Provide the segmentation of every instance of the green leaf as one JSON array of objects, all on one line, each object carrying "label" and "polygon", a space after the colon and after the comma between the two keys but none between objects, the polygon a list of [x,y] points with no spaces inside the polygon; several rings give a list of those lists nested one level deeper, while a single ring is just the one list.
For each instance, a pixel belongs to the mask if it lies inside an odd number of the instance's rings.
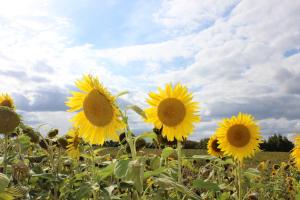
[{"label": "green leaf", "polygon": [[155,176],[165,172],[166,170],[166,168],[165,167],[161,167],[157,169],[156,169],[153,171],[148,171],[144,172],[144,179],[146,179],[150,177],[151,176]]},{"label": "green leaf", "polygon": [[158,157],[153,157],[155,158],[151,159],[151,164],[150,162],[151,169],[155,170],[156,169],[160,167],[160,157],[156,156]]},{"label": "green leaf", "polygon": [[129,91],[122,91],[120,92],[114,97],[119,98],[121,96],[125,95],[129,93]]},{"label": "green leaf", "polygon": [[31,138],[29,136],[22,134],[24,135],[19,136],[19,140],[21,147],[22,151],[26,151],[30,146],[31,144],[31,140],[30,142]]},{"label": "green leaf", "polygon": [[126,175],[126,180],[129,181],[133,181],[135,187],[138,192],[139,193],[141,194],[143,190],[143,184],[144,172],[143,165],[137,160],[132,160],[134,161],[130,161],[128,165],[128,169]]},{"label": "green leaf", "polygon": [[259,170],[258,170],[254,168],[249,168],[245,171],[244,171],[243,175],[244,173],[244,175],[250,177],[248,178],[255,177],[259,177],[260,175],[260,174]]},{"label": "green leaf", "polygon": [[218,200],[226,200],[230,199],[230,192],[225,192],[221,194],[218,198]]},{"label": "green leaf", "polygon": [[161,157],[165,159],[169,157],[174,151],[175,153],[175,150],[174,149],[170,147],[167,147],[163,149],[161,155]]},{"label": "green leaf", "polygon": [[145,119],[147,119],[145,112],[139,107],[135,105],[134,105],[127,106],[127,109],[130,109],[134,111]]},{"label": "green leaf", "polygon": [[80,200],[81,199],[85,198],[89,198],[92,192],[92,187],[90,183],[82,183],[76,193],[76,199]]},{"label": "green leaf", "polygon": [[148,138],[153,140],[157,140],[157,135],[153,132],[145,132],[139,135],[135,138],[135,142],[140,139]]},{"label": "green leaf", "polygon": [[115,164],[113,163],[109,165],[102,169],[98,171],[97,176],[98,179],[102,180],[109,176],[113,175],[114,171],[114,166]]},{"label": "green leaf", "polygon": [[156,177],[155,182],[163,188],[168,189],[175,189],[180,192],[187,195],[188,196],[194,199],[201,199],[201,197],[196,194],[188,188],[168,178],[157,178]]},{"label": "green leaf", "polygon": [[198,180],[193,181],[193,187],[198,188],[205,189],[213,191],[218,191],[220,190],[219,186],[215,183],[201,180],[202,179],[198,179]]},{"label": "green leaf", "polygon": [[216,157],[208,155],[193,155],[192,158],[197,159],[212,160],[216,159]]},{"label": "green leaf", "polygon": [[12,195],[9,194],[4,192],[0,192],[0,200],[13,200],[14,199]]},{"label": "green leaf", "polygon": [[125,176],[127,172],[128,168],[129,160],[120,160],[116,162],[114,169],[114,173],[116,177],[121,178]]},{"label": "green leaf", "polygon": [[2,173],[0,173],[0,192],[3,192],[5,189],[6,188],[8,187],[10,181],[8,177],[4,174]]}]

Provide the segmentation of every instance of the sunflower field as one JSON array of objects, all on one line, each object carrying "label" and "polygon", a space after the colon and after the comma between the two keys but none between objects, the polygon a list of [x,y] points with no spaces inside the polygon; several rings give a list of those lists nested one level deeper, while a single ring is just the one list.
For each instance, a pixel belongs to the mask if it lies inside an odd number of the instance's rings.
[{"label": "sunflower field", "polygon": [[[243,113],[238,113],[222,120],[208,142],[208,155],[201,152],[189,155],[182,149],[182,144],[193,132],[197,123],[201,125],[200,108],[198,102],[193,101],[193,96],[183,84],[168,84],[154,92],[150,92],[146,101],[149,107],[143,108],[134,105],[121,110],[116,100],[127,92],[122,92],[113,96],[101,83],[97,77],[90,75],[85,75],[74,83],[79,90],[71,93],[66,103],[69,108],[68,112],[74,112],[74,116],[71,121],[73,127],[66,133],[62,134],[56,129],[49,130],[48,135],[40,134],[39,129],[35,129],[27,125],[19,114],[12,98],[7,94],[0,94],[0,200],[111,200],[115,199],[134,200],[189,200],[193,199],[242,200],[287,200],[300,199],[300,137],[295,137],[295,147],[286,162],[272,163],[266,159],[255,166],[244,164],[250,161],[257,155],[262,138],[259,125],[251,114]],[[128,122],[127,110],[132,109],[147,123],[153,125],[153,130],[137,135],[132,132]],[[156,150],[151,152],[146,149],[146,141],[155,144]],[[110,141],[117,142],[118,147],[109,148],[104,145]],[[163,148],[162,141],[172,144]]]}]

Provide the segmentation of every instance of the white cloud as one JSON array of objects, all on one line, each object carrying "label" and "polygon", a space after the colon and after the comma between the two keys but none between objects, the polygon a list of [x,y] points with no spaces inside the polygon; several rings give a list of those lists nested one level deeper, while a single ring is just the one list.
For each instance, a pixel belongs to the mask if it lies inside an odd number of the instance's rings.
[{"label": "white cloud", "polygon": [[[222,117],[246,106],[248,111],[260,119],[263,131],[267,135],[277,131],[287,134],[300,131],[300,125],[295,121],[300,119],[300,115],[290,110],[294,107],[300,107],[299,96],[300,53],[286,58],[283,54],[288,50],[300,47],[300,29],[298,25],[300,20],[300,1],[252,1],[248,0],[240,1],[195,1],[165,0],[158,11],[152,14],[155,22],[163,26],[165,32],[170,33],[170,38],[161,42],[107,49],[99,49],[91,44],[77,45],[72,44],[73,21],[63,16],[57,16],[48,6],[47,0],[38,5],[34,0],[29,3],[21,3],[4,4],[0,9],[0,91],[8,91],[25,96],[31,103],[35,102],[39,89],[49,86],[67,90],[72,86],[75,78],[80,78],[82,73],[92,73],[99,74],[101,79],[114,93],[125,89],[132,91],[130,95],[124,96],[124,100],[144,107],[148,91],[167,82],[181,82],[187,85],[195,94],[195,100],[202,102],[201,112],[205,119],[197,127],[197,131],[191,138],[197,138],[210,135],[214,130],[217,121]],[[140,63],[140,74],[129,76],[122,75],[122,71],[128,72],[137,67],[132,65],[135,61]],[[144,123],[138,116],[131,114],[133,126],[140,130],[144,128]],[[66,128],[62,123],[43,117],[43,113],[37,112],[32,115],[41,121],[50,121]],[[190,60],[181,67],[176,66],[176,59]],[[46,115],[62,120],[59,112],[50,112]],[[15,72],[25,72],[24,77],[17,76]],[[118,74],[114,72],[115,66],[120,69]],[[45,82],[35,81],[44,78]],[[217,109],[227,105],[226,109]],[[269,101],[274,104],[268,106]],[[17,8],[12,7],[17,4]],[[271,110],[262,110],[266,108]]]}]

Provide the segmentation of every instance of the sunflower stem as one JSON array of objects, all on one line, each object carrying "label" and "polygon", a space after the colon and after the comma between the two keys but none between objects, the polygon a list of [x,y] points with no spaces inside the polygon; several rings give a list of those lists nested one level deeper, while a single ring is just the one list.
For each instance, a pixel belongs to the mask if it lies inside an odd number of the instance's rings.
[{"label": "sunflower stem", "polygon": [[181,170],[182,166],[182,146],[181,141],[178,140],[177,142],[177,146],[178,162],[178,183],[181,184],[182,184],[182,168]]},{"label": "sunflower stem", "polygon": [[5,134],[5,141],[4,145],[5,143],[4,152],[4,157],[3,162],[4,166],[3,164],[3,170],[6,175],[7,173],[7,158],[8,144],[8,134]]},{"label": "sunflower stem", "polygon": [[237,173],[238,179],[238,199],[241,200],[242,200],[242,188],[241,183],[242,173],[241,162],[239,161],[237,161],[237,171],[238,175]]}]

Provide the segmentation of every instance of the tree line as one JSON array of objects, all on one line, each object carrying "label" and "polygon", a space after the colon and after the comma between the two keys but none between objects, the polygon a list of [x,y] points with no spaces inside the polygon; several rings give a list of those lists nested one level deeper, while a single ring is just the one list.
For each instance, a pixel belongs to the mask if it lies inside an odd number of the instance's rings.
[{"label": "tree line", "polygon": [[[260,144],[260,149],[263,151],[290,152],[294,147],[294,144],[285,136],[283,136],[279,134],[275,134],[269,137]],[[161,135],[161,130],[154,129],[153,131],[157,134],[158,138],[157,142],[153,141],[139,141],[138,143],[140,144],[140,148],[146,147],[147,148],[158,148],[156,147],[163,148],[167,146],[168,146],[176,148],[177,141],[169,142],[164,138]],[[186,149],[207,149],[207,144],[209,140],[209,138],[204,138],[198,141],[191,140],[187,140],[183,142],[183,148]],[[115,142],[109,141],[104,144],[104,146],[109,147],[116,147],[120,145],[119,142]]]}]

